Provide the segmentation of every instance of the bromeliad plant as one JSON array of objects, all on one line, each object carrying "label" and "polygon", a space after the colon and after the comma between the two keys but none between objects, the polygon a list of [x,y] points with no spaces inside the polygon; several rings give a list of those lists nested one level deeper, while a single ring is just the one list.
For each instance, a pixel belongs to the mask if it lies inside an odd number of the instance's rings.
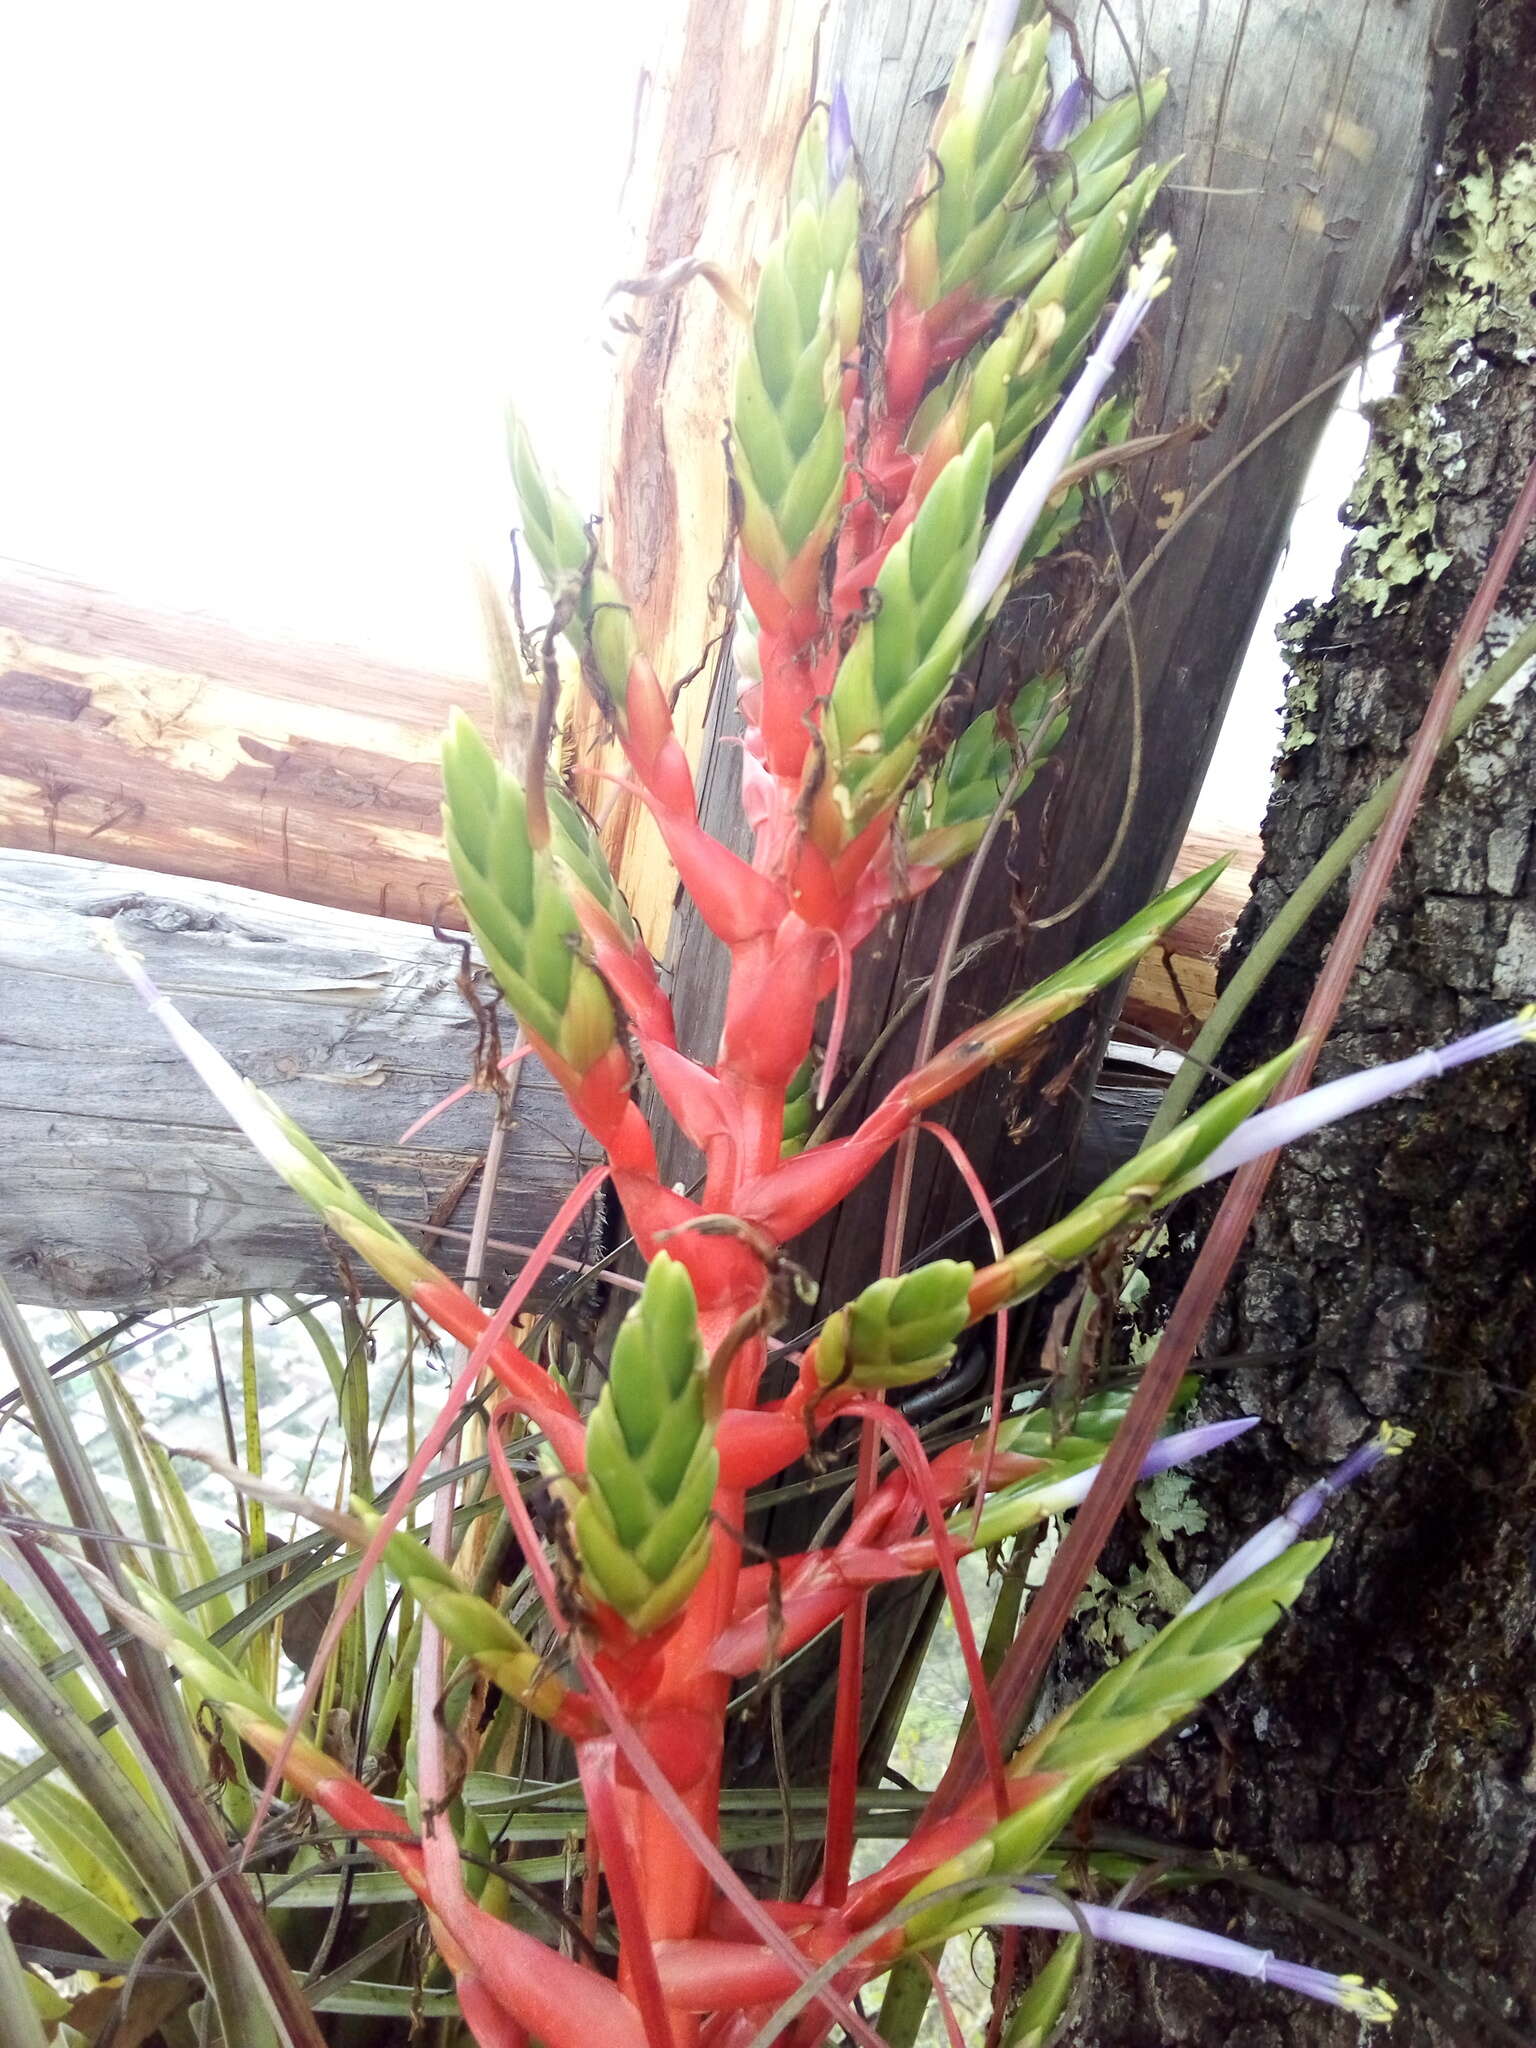
[{"label": "bromeliad plant", "polygon": [[[929,157],[883,274],[867,262],[865,201],[841,99],[809,120],[794,167],[787,227],[763,266],[740,364],[729,447],[738,504],[744,803],[754,850],[741,858],[706,833],[667,701],[592,528],[544,474],[520,422],[510,432],[523,535],[554,605],[549,642],[524,649],[548,675],[563,631],[698,912],[730,957],[725,1019],[711,1058],[679,1045],[671,1004],[590,822],[551,764],[548,702],[525,760],[509,760],[460,718],[444,744],[445,838],[470,929],[519,1027],[606,1156],[577,1186],[517,1284],[489,1315],[376,1213],[277,1108],[245,1083],[124,957],[152,1008],[263,1154],[344,1241],[467,1354],[450,1394],[385,1512],[310,1512],[362,1558],[322,1644],[300,1718],[376,1565],[420,1611],[420,1701],[402,1806],[387,1803],[278,1710],[271,1689],[158,1590],[102,1594],[281,1782],[370,1848],[421,1903],[465,2026],[485,2047],[682,2048],[880,2039],[854,1997],[977,1924],[1056,1930],[1062,1943],[1011,2022],[1014,2042],[1042,2041],[1057,2023],[1084,1933],[1256,1974],[1253,1951],[1095,1901],[1092,1860],[1062,1859],[1056,1837],[1094,1787],[1234,1673],[1298,1595],[1327,1545],[1293,1540],[1318,1501],[1238,1556],[1208,1594],[1014,1751],[1004,1749],[955,1566],[1084,1499],[1125,1405],[1100,1392],[1065,1420],[994,1394],[988,1428],[932,1456],[886,1393],[945,1373],[964,1334],[1026,1300],[1205,1179],[1427,1070],[1348,1083],[1260,1115],[1291,1054],[1221,1091],[1046,1231],[982,1267],[948,1258],[881,1274],[799,1346],[788,1392],[775,1391],[770,1346],[795,1294],[790,1249],[940,1104],[995,1062],[1035,1063],[1054,1024],[1113,985],[1204,893],[1214,868],[1171,889],[1077,960],[920,1063],[846,1135],[816,1141],[814,1112],[839,1064],[853,956],[883,918],[969,854],[1061,736],[1068,702],[1061,677],[1039,678],[965,724],[956,680],[1010,589],[1071,530],[1085,481],[1130,425],[1108,382],[1167,278],[1167,239],[1135,252],[1162,169],[1136,161],[1164,88],[1156,79],[1082,123],[1080,88],[1050,100],[1045,11],[990,0],[937,116]],[[975,1701],[962,1742],[980,1763],[980,1788],[926,1809],[883,1869],[853,1876],[863,1609],[871,1587],[938,1571],[950,1594]],[[759,1899],[721,1852],[722,1753],[731,1694],[840,1621],[845,1628],[822,1859],[803,1898]],[[484,1817],[458,1796],[488,1698],[507,1700],[572,1746],[584,1800],[587,1940],[611,1927],[613,1968],[550,1949],[508,1915]],[[512,1333],[541,1265],[606,1176],[646,1265],[642,1291],[615,1338],[605,1385],[587,1411]],[[405,1529],[415,1491],[439,1454],[451,1465],[466,1398],[485,1381],[495,1390],[485,1446],[502,1505],[544,1609],[520,1628],[455,1568],[451,1484],[438,1483],[430,1542]],[[751,1490],[805,1456],[835,1418],[859,1420],[869,1446],[842,1533],[805,1555],[764,1560],[744,1539]],[[1357,1979],[1275,1964],[1275,1980],[1374,2020],[1392,2003]],[[662,1179],[642,1079],[702,1159],[692,1194]],[[536,1434],[546,1486],[537,1524],[508,1455],[509,1432]],[[1146,1470],[1195,1457],[1243,1429],[1236,1422],[1164,1438]],[[1431,1061],[1480,1056],[1529,1033],[1521,1020]],[[522,688],[517,637],[503,631],[504,684]]]}]

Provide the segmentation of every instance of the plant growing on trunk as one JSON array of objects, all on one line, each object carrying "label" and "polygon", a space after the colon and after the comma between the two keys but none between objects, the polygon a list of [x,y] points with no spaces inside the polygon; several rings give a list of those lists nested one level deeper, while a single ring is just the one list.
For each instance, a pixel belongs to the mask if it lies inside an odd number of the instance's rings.
[{"label": "plant growing on trunk", "polygon": [[[1292,1053],[1213,1095],[1047,1230],[980,1267],[947,1258],[880,1274],[793,1350],[787,1389],[772,1345],[797,1296],[792,1244],[987,1065],[1037,1066],[1055,1023],[1114,984],[1211,884],[1213,868],[1169,890],[1074,962],[926,1058],[844,1136],[812,1129],[838,1067],[854,957],[884,916],[969,856],[1061,738],[1071,692],[1063,676],[1031,678],[968,723],[958,678],[1006,596],[1070,532],[1094,474],[1121,459],[1130,413],[1109,386],[1165,281],[1173,250],[1142,227],[1164,170],[1137,160],[1164,88],[1157,79],[1084,121],[1079,88],[1051,100],[1045,11],[988,0],[939,112],[920,186],[877,265],[842,99],[810,118],[796,156],[785,231],[763,266],[744,344],[729,442],[737,505],[744,805],[754,850],[741,858],[705,833],[668,703],[590,525],[545,474],[519,420],[509,438],[524,538],[553,606],[546,635],[498,634],[506,690],[543,678],[532,743],[513,760],[460,719],[444,742],[444,831],[469,927],[522,1033],[602,1150],[509,1295],[489,1314],[384,1221],[279,1110],[241,1079],[124,957],[146,1000],[273,1167],[421,1314],[468,1352],[454,1385],[387,1508],[304,1509],[362,1560],[328,1627],[296,1720],[162,1588],[101,1582],[102,1596],[270,1771],[373,1852],[420,1901],[468,2031],[484,2046],[734,2048],[880,2038],[855,1997],[974,1925],[1051,1929],[1061,1943],[1010,2021],[1012,2041],[1043,2041],[1065,2007],[1084,1934],[1262,1974],[1251,1951],[1092,1898],[1094,1865],[1063,1856],[1057,1837],[1092,1789],[1230,1676],[1296,1598],[1328,1546],[1296,1538],[1318,1501],[1238,1555],[1218,1586],[1047,1725],[1009,1747],[957,1587],[956,1563],[1084,1500],[1125,1409],[1117,1395],[1090,1392],[1070,1418],[1007,1403],[999,1369],[987,1428],[934,1454],[885,1394],[944,1373],[960,1339],[1138,1228],[1183,1192],[1382,1092],[1530,1035],[1522,1019],[1395,1073],[1355,1078],[1264,1114]],[[853,1875],[864,1603],[874,1586],[938,1571],[950,1593],[975,1700],[958,1774],[873,1875]],[[822,1862],[804,1898],[758,1899],[721,1852],[721,1750],[731,1693],[839,1621],[844,1631]],[[696,907],[730,958],[725,1020],[710,1057],[678,1043],[671,1005],[589,820],[551,761],[557,635],[567,640]],[[571,1744],[585,1802],[588,1940],[611,1925],[614,1968],[553,1950],[513,1920],[461,1780],[492,1693]],[[302,1728],[336,1643],[379,1565],[420,1610],[419,1700],[405,1809],[388,1805]],[[647,1267],[598,1399],[585,1411],[513,1333],[541,1264],[606,1177]],[[455,1569],[452,1483],[438,1483],[429,1542],[404,1526],[433,1461],[450,1470],[466,1399],[490,1384],[489,1468],[544,1609],[520,1628]],[[749,1492],[806,1455],[837,1417],[861,1423],[865,1449],[842,1533],[803,1556],[762,1559],[743,1538]],[[1392,2001],[1354,1977],[1270,1964],[1275,1982],[1379,2020]],[[641,1078],[701,1157],[694,1193],[662,1180]],[[1147,1473],[1216,1448],[1245,1424],[1186,1429],[1153,1445]],[[538,1438],[546,1506],[536,1522],[507,1446],[526,1431]],[[259,1477],[230,1472],[253,1498],[275,1497]]]}]

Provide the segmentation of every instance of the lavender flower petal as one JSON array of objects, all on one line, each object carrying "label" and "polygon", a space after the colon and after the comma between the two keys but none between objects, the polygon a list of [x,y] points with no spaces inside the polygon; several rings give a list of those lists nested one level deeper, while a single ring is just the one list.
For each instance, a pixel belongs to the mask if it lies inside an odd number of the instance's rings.
[{"label": "lavender flower petal", "polygon": [[1253,1980],[1272,1983],[1350,2013],[1368,2023],[1386,2022],[1396,2013],[1396,2002],[1382,1989],[1368,1985],[1357,1975],[1338,1975],[1278,1959],[1270,1952],[1181,1923],[1115,1908],[1081,1903],[1043,1888],[989,1905],[977,1919],[991,1925],[1008,1925],[1077,1934],[1221,1970]]},{"label": "lavender flower petal", "polygon": [[1121,356],[1166,283],[1165,272],[1174,250],[1167,235],[1160,237],[1129,276],[1128,287],[1106,329],[1003,504],[976,561],[959,606],[958,623],[965,631],[980,618],[996,593],[1008,583],[1021,552],[1066,467]]},{"label": "lavender flower petal", "polygon": [[973,43],[968,54],[961,92],[961,105],[968,112],[979,113],[988,100],[1002,59],[1013,33],[1018,9],[1018,0],[984,0]]},{"label": "lavender flower petal", "polygon": [[[1145,1479],[1209,1453],[1257,1425],[1257,1417],[1243,1417],[1175,1432],[1153,1444],[1140,1469],[1139,1478]],[[1081,1504],[1087,1497],[1103,1466],[1098,1463],[1030,1493],[1030,1498],[1045,1511],[1056,1514]]]},{"label": "lavender flower petal", "polygon": [[854,144],[850,108],[843,84],[840,78],[835,84],[831,95],[827,136],[827,167],[830,187],[835,189],[846,173],[853,158]]},{"label": "lavender flower petal", "polygon": [[1180,1612],[1193,1613],[1236,1586],[1293,1545],[1330,1499],[1389,1457],[1398,1455],[1412,1443],[1411,1432],[1384,1423],[1376,1434],[1349,1454],[1334,1471],[1303,1492],[1286,1510],[1237,1549]]},{"label": "lavender flower petal", "polygon": [[1064,90],[1055,98],[1040,127],[1036,138],[1038,147],[1047,152],[1058,152],[1082,124],[1088,105],[1088,94],[1085,80],[1076,73]]},{"label": "lavender flower petal", "polygon": [[1404,1059],[1343,1076],[1251,1117],[1211,1152],[1184,1184],[1191,1187],[1206,1183],[1338,1120],[1457,1067],[1536,1040],[1536,1009],[1535,1005],[1506,1020],[1439,1049],[1427,1049]]}]

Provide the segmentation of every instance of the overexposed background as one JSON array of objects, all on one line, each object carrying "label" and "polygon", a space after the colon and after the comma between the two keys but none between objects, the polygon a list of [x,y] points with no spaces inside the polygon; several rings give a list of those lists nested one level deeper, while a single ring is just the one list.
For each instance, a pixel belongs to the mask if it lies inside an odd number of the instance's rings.
[{"label": "overexposed background", "polygon": [[453,0],[431,7],[352,0],[269,0],[258,9],[190,0],[54,0],[13,11],[5,35],[9,91],[0,141],[11,306],[0,339],[0,553],[71,571],[148,604],[209,610],[253,629],[351,643],[430,668],[479,668],[482,656],[464,565],[502,542],[512,513],[501,450],[501,408],[515,390],[556,467],[583,491],[591,489],[606,396],[603,296],[620,268],[616,226],[639,74],[676,0],[585,0],[581,7],[546,8],[529,0]]},{"label": "overexposed background", "polygon": [[[430,9],[357,0],[275,0],[258,11],[187,0],[57,0],[13,13],[7,36],[11,90],[0,138],[12,304],[0,338],[0,553],[67,571],[152,606],[209,611],[252,630],[353,645],[422,668],[477,671],[483,661],[466,564],[499,553],[512,513],[501,450],[501,408],[514,392],[554,469],[592,503],[611,371],[604,294],[625,265],[619,213],[638,86],[681,0],[596,0],[556,10],[525,0],[458,0]],[[1254,831],[1268,790],[1281,681],[1272,623],[1296,599],[1328,588],[1341,537],[1333,514],[1364,449],[1358,390],[1346,392],[1313,475],[1196,815],[1213,830]]]}]

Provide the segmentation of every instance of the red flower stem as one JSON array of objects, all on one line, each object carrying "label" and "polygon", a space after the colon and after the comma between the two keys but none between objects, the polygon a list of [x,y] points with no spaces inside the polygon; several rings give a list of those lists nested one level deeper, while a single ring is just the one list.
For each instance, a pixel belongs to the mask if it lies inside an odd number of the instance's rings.
[{"label": "red flower stem", "polygon": [[615,1782],[617,1746],[611,1738],[579,1745],[577,1761],[590,1821],[589,1837],[595,1834],[601,1854],[621,1943],[620,1987],[639,2009],[649,2048],[673,2048],[674,2034],[657,1971],[657,1962],[631,1857]]},{"label": "red flower stem", "polygon": [[[609,1685],[584,1651],[577,1651],[577,1661],[588,1688],[598,1700],[625,1761],[725,1897],[741,1913],[761,1941],[791,1969],[802,1984],[814,1974],[812,1966],[765,1911],[688,1810],[652,1756]],[[832,1985],[822,1985],[814,1994],[862,2048],[885,2048],[873,2029]]]}]

